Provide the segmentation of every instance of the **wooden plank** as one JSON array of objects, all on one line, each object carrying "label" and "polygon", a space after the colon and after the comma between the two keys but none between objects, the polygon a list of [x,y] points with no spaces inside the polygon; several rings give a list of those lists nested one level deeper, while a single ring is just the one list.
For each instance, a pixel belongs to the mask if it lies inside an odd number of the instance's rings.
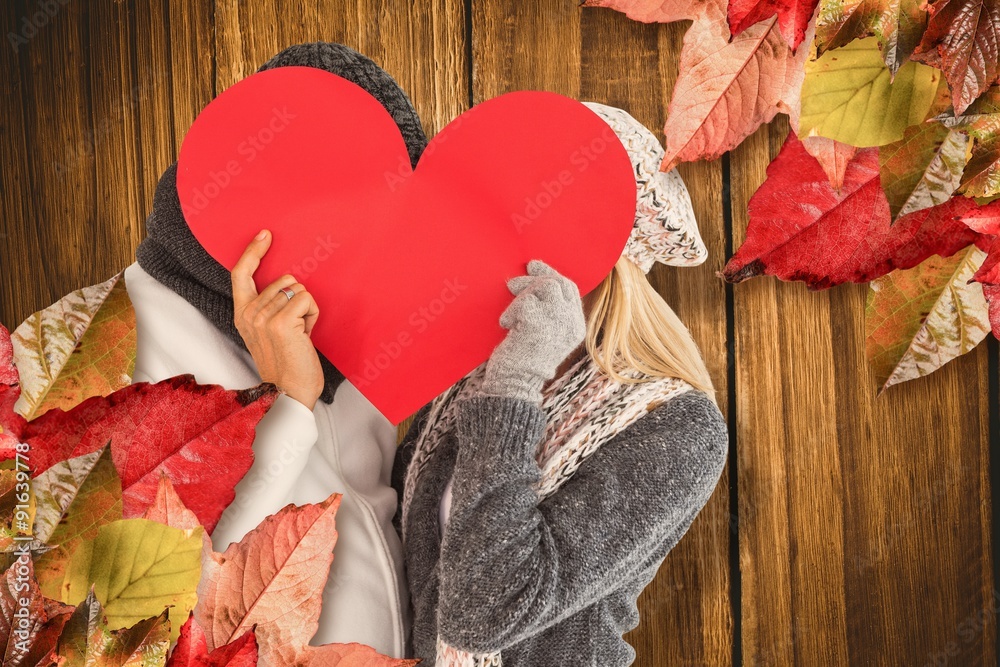
[{"label": "wooden plank", "polygon": [[[848,285],[813,293],[800,284],[762,278],[735,285],[737,422],[743,657],[752,665],[941,664],[995,664],[995,612],[975,634],[962,626],[991,604],[992,572],[990,565],[986,355],[985,346],[927,378],[895,387],[879,398],[864,357],[864,286]],[[747,219],[745,205],[788,132],[781,120],[750,137],[732,155],[732,201],[734,248],[744,241]]]},{"label": "wooden plank", "polygon": [[234,0],[220,0],[216,7],[217,89],[221,91],[250,73],[283,48],[297,43],[327,41],[342,43],[368,56],[394,77],[411,99],[430,137],[451,119],[466,109],[468,84],[464,30],[464,5],[459,0],[435,0],[429,3],[382,2],[377,0],[332,0],[304,3],[276,2],[238,2]]},{"label": "wooden plank", "polygon": [[71,2],[46,20],[39,18],[36,3],[25,1],[6,3],[1,15],[9,29],[32,35],[16,51],[6,46],[0,52],[4,72],[12,72],[18,96],[8,92],[3,103],[5,124],[11,122],[9,133],[5,126],[3,176],[4,232],[11,241],[0,245],[0,261],[4,298],[2,318],[5,325],[16,326],[31,313],[51,303],[69,291],[113,274],[113,262],[101,253],[94,254],[95,240],[104,236],[97,221],[94,164],[95,141],[92,135],[86,78],[80,74],[81,56],[87,45],[85,4]]},{"label": "wooden plank", "polygon": [[[681,37],[686,24],[646,25],[607,10],[582,10],[572,3],[537,3],[516,6],[496,0],[474,4],[473,25],[474,98],[477,102],[516,89],[548,90],[580,99],[622,107],[655,132],[662,143],[667,104],[676,74]],[[718,665],[731,663],[733,625],[729,595],[729,553],[730,524],[727,472],[709,504],[687,534],[667,558],[658,575],[639,600],[641,625],[625,637],[637,650],[636,665]],[[710,252],[710,260],[697,268],[658,267],[651,276],[653,283],[691,330],[702,351],[716,384],[721,409],[726,412],[725,288],[714,275],[724,264],[725,233],[723,227],[721,165],[717,162],[686,165],[680,170],[690,190],[700,228]]]}]

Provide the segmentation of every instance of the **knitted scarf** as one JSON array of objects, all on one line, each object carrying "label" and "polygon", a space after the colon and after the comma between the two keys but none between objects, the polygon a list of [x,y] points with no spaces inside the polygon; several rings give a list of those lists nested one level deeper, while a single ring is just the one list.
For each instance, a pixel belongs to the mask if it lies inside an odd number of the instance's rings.
[{"label": "knitted scarf", "polygon": [[[555,493],[584,462],[606,442],[662,403],[695,387],[680,378],[658,378],[638,383],[617,382],[607,375],[586,354],[545,390],[541,407],[547,418],[547,425],[534,457],[541,470],[541,477],[536,487],[540,502]],[[409,507],[422,472],[426,469],[444,435],[453,431],[460,400],[477,395],[485,369],[484,363],[432,402],[424,428],[415,445],[413,456],[406,472],[402,510],[402,528],[404,537],[408,533]],[[502,665],[500,653],[472,654],[448,645],[438,636],[436,667],[498,667]],[[624,373],[628,377],[640,377]]]},{"label": "knitted scarf", "polygon": [[[244,341],[235,327],[230,272],[209,255],[192,234],[182,214],[176,186],[176,162],[163,173],[156,187],[152,211],[146,222],[146,237],[137,248],[136,259],[142,269],[193,305],[225,335],[244,350]],[[407,146],[411,166],[415,167],[427,141],[418,116],[408,98],[392,77],[367,57],[342,44],[317,42],[288,47],[260,67],[258,72],[284,66],[307,66],[320,68],[345,78],[360,86],[381,102],[396,122]],[[335,390],[345,378],[324,356],[319,354],[325,380],[320,400],[331,404]]]}]

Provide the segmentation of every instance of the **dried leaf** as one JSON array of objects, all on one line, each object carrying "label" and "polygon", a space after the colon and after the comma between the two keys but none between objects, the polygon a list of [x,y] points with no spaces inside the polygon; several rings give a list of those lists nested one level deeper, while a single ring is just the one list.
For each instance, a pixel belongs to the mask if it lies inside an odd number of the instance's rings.
[{"label": "dried leaf", "polygon": [[66,624],[59,641],[56,652],[63,661],[59,667],[161,667],[164,663],[170,643],[168,613],[166,608],[156,616],[141,620],[131,627],[109,631],[102,607],[93,590],[90,590]]},{"label": "dried leaf", "polygon": [[805,150],[815,157],[826,174],[831,184],[836,191],[840,191],[843,186],[845,173],[848,165],[858,150],[857,147],[820,136],[812,136],[802,140]]},{"label": "dried leaf", "polygon": [[669,171],[680,162],[716,158],[737,145],[763,123],[770,121],[778,111],[788,110],[784,102],[795,79],[793,58],[778,29],[777,16],[752,26],[728,42],[706,21],[695,21],[685,35],[680,61],[680,73],[674,87],[664,131],[667,139],[664,159],[659,169]]},{"label": "dried leaf", "polygon": [[822,0],[816,30],[817,45],[820,52],[845,46],[853,40],[875,35],[883,61],[893,76],[907,61],[920,42],[927,25],[927,12],[922,8],[923,0],[892,0],[888,2],[881,0]]},{"label": "dried leaf", "polygon": [[730,0],[728,7],[728,21],[732,35],[739,34],[754,24],[777,15],[782,36],[793,50],[797,49],[805,35],[807,27],[817,4],[817,0]]},{"label": "dried leaf", "polygon": [[1000,194],[1000,131],[991,135],[978,137],[974,139],[971,155],[963,173],[959,190],[962,194],[972,197],[990,197]]},{"label": "dried leaf", "polygon": [[985,258],[985,253],[974,245],[946,258],[933,256],[911,269],[893,272],[872,282],[866,306],[866,353],[881,387],[879,393],[892,385],[929,374],[952,359],[973,349],[989,332],[988,309],[981,284],[967,282]]},{"label": "dried leaf", "polygon": [[1000,70],[998,55],[1000,51],[1000,3],[996,0],[938,0],[929,5],[931,16],[921,42],[912,58],[943,70],[948,81],[956,112],[960,114],[993,83],[997,81]]},{"label": "dried leaf", "polygon": [[937,205],[949,199],[958,186],[966,161],[968,138],[961,132],[949,128],[940,123],[928,122],[907,128],[902,140],[880,147],[879,152],[881,183],[888,199],[893,219],[911,212]]},{"label": "dried leaf", "polygon": [[825,53],[817,60],[806,61],[805,76],[801,91],[801,114],[799,120],[799,134],[807,136],[819,135],[859,147],[884,145],[901,139],[906,128],[925,119],[935,101],[940,72],[919,63],[908,62],[897,71],[894,80],[881,59],[875,37],[851,42],[845,46]]},{"label": "dried leaf", "polygon": [[13,667],[29,667],[52,664],[51,656],[63,627],[72,613],[72,608],[56,601],[44,598],[34,579],[34,567],[30,558],[22,557],[7,568],[0,579],[0,664]]},{"label": "dried leaf", "polygon": [[54,408],[69,409],[91,396],[103,396],[130,384],[135,362],[136,337],[135,314],[120,274],[106,282],[72,292],[53,305],[32,315],[16,329],[13,335],[14,361],[20,375],[21,394],[15,407],[17,412],[29,421]]},{"label": "dried leaf", "polygon": [[739,282],[758,275],[773,275],[785,280],[804,280],[811,289],[823,289],[845,282],[866,282],[895,268],[910,268],[935,253],[949,255],[974,242],[979,235],[962,222],[959,217],[976,206],[975,201],[962,197],[954,197],[941,205],[907,214],[890,227],[889,205],[880,185],[877,148],[861,149],[849,164],[841,191],[834,190],[820,166],[806,151],[794,134],[790,134],[778,156],[768,167],[766,180],[751,198],[748,207],[750,218],[746,240],[727,264],[722,275],[729,282]]},{"label": "dried leaf", "polygon": [[255,667],[258,662],[258,647],[253,630],[249,630],[233,642],[217,648],[209,653],[204,632],[191,615],[181,628],[179,639],[171,655],[166,667]]},{"label": "dried leaf", "polygon": [[83,542],[94,539],[100,527],[122,518],[121,483],[113,464],[109,447],[105,446],[100,450],[56,464],[32,480],[37,506],[33,535],[38,541],[51,543],[52,549],[37,557],[39,586],[49,597],[59,597],[66,580],[68,566],[74,554]]},{"label": "dried leaf", "polygon": [[246,534],[240,542],[231,544],[223,554],[213,554],[198,590],[198,602],[194,614],[197,623],[204,629],[207,648],[212,651],[231,642],[253,628],[259,644],[259,664],[264,667],[291,665],[390,667],[403,667],[415,664],[414,660],[399,660],[380,655],[372,649],[358,644],[309,646],[308,642],[317,631],[323,591],[329,572],[337,537],[335,517],[342,496],[335,493],[321,503],[301,506],[288,505]]},{"label": "dried leaf", "polygon": [[[156,614],[171,605],[178,619],[186,617],[196,602],[196,591],[201,573],[202,528],[182,530],[144,519],[123,519],[100,527],[94,539],[83,542],[72,558],[60,598],[70,604],[82,602],[91,587],[105,609],[109,627],[113,629],[126,628]],[[179,623],[171,633],[171,640],[179,636]]]},{"label": "dried leaf", "polygon": [[120,390],[109,396],[88,399],[68,412],[56,409],[27,424],[21,437],[31,445],[36,474],[59,461],[95,451],[110,441],[112,457],[121,478],[125,516],[138,516],[155,500],[161,471],[174,480],[177,494],[210,532],[234,496],[234,487],[252,465],[255,427],[277,395],[273,385],[265,384],[248,390],[230,391],[214,385],[198,385],[189,374],[154,384],[139,383]]}]

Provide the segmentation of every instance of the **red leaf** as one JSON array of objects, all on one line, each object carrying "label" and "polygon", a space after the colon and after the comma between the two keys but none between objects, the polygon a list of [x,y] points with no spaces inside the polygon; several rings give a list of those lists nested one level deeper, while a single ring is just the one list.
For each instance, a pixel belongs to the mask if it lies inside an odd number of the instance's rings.
[{"label": "red leaf", "polygon": [[860,149],[845,171],[844,185],[839,193],[834,189],[817,161],[809,155],[797,137],[790,133],[780,153],[767,169],[768,178],[751,198],[748,206],[750,217],[746,240],[727,264],[722,275],[727,281],[738,282],[760,275],[774,275],[783,280],[800,280],[806,282],[810,289],[823,289],[845,282],[866,282],[897,268],[911,268],[933,254],[947,256],[976,241],[978,235],[961,222],[960,216],[976,206],[975,202],[962,197],[956,197],[938,206],[921,210],[902,217],[890,227],[889,206],[879,180],[878,149]]},{"label": "red leaf", "polygon": [[13,348],[9,332],[4,326],[0,324],[0,460],[8,460],[15,457],[15,447],[20,441],[20,437],[26,422],[23,417],[14,411],[14,406],[20,394],[18,373],[13,364]]},{"label": "red leaf", "polygon": [[258,658],[258,647],[253,628],[250,629],[233,642],[220,647],[209,653],[205,633],[190,614],[188,619],[181,628],[178,641],[165,667],[256,667]]},{"label": "red leaf", "polygon": [[664,131],[666,138],[665,157],[659,169],[668,171],[681,162],[716,158],[737,145],[763,123],[770,121],[779,111],[789,111],[787,100],[801,77],[801,65],[792,59],[790,50],[778,31],[776,16],[752,26],[728,42],[710,21],[695,21],[685,35],[680,61],[680,73],[674,87]]},{"label": "red leaf", "polygon": [[994,337],[1000,338],[1000,285],[983,285],[983,292],[989,306],[988,313],[991,329]]},{"label": "red leaf", "polygon": [[835,190],[839,191],[843,186],[845,173],[848,165],[857,151],[856,147],[821,136],[812,136],[802,140],[805,149],[817,159]]},{"label": "red leaf", "polygon": [[1000,235],[1000,199],[971,210],[963,215],[961,219],[963,223],[981,234],[992,235]]},{"label": "red leaf", "polygon": [[9,331],[0,323],[0,385],[14,385],[18,383],[19,378],[18,373],[13,364],[13,347]]},{"label": "red leaf", "polygon": [[995,236],[990,237],[989,246],[983,249],[987,252],[987,256],[983,263],[968,282],[979,282],[985,285],[989,285],[993,286],[1000,285],[1000,237]]},{"label": "red leaf", "polygon": [[185,506],[193,512],[210,533],[225,508],[235,497],[234,487],[252,465],[252,445],[256,425],[277,396],[273,385],[262,385],[253,389],[230,391],[214,385],[197,385],[193,376],[184,375],[155,384],[138,383],[117,391],[107,397],[92,397],[67,412],[55,408],[25,425],[23,437],[30,444],[34,475],[57,462],[97,450],[110,440],[113,459],[122,481],[125,516],[138,516],[155,501],[161,470],[168,475]]},{"label": "red leaf", "polygon": [[777,14],[782,36],[793,50],[797,49],[803,38],[818,0],[730,0],[728,8],[728,21],[731,33],[737,35],[752,25]]},{"label": "red leaf", "polygon": [[929,6],[931,15],[926,31],[912,58],[943,70],[948,81],[955,109],[959,115],[996,80],[1000,71],[997,54],[1000,47],[1000,0],[938,0]]}]

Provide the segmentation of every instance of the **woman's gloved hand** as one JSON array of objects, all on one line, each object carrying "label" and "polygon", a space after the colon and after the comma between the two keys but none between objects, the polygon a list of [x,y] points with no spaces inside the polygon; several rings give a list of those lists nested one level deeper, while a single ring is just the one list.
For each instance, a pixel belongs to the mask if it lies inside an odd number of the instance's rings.
[{"label": "woman's gloved hand", "polygon": [[579,291],[576,285],[543,262],[534,259],[528,265],[528,275],[511,279],[507,286],[516,297],[500,318],[500,325],[509,330],[506,337],[495,349],[487,363],[481,390],[484,394],[516,398],[537,402],[541,401],[543,384],[554,377],[559,366],[584,340],[586,333],[586,320]]},{"label": "woman's gloved hand", "polygon": [[[291,275],[283,276],[266,287],[258,295],[252,276],[270,245],[272,237],[268,231],[262,231],[249,245],[231,272],[234,303],[234,322],[255,362],[262,381],[271,383],[312,410],[324,387],[324,376],[317,352],[309,338],[318,317],[319,309],[312,295]],[[288,288],[294,294],[290,297],[280,290]]]}]

